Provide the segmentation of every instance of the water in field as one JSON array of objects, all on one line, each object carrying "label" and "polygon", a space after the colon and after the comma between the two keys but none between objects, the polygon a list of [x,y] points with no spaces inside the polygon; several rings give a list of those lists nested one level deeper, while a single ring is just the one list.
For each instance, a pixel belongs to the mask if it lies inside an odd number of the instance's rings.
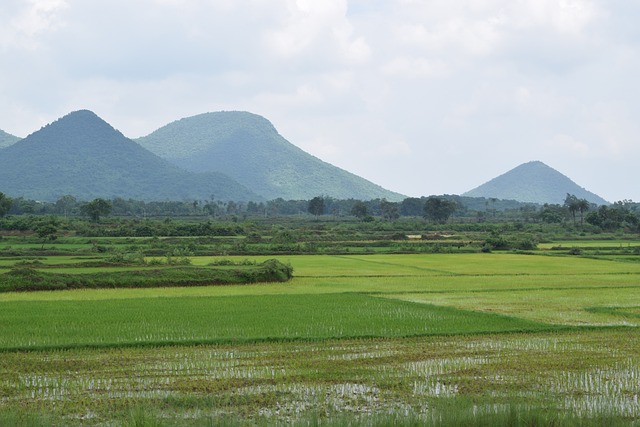
[{"label": "water in field", "polygon": [[101,418],[109,411],[123,411],[134,402],[155,413],[207,416],[216,413],[241,413],[248,417],[282,420],[303,418],[311,413],[333,416],[343,415],[402,414],[427,421],[442,417],[444,408],[454,404],[460,410],[490,413],[519,404],[524,408],[544,407],[581,417],[608,415],[632,419],[640,417],[640,360],[636,352],[640,335],[626,331],[593,332],[578,333],[549,333],[503,336],[356,340],[298,343],[275,343],[134,349],[80,350],[5,354],[0,363],[0,388],[3,405],[32,407]]}]

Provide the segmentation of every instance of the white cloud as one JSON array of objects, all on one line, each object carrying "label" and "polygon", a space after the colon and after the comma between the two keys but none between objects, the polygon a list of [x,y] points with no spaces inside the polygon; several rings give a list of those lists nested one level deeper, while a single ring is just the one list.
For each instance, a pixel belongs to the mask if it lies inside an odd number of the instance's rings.
[{"label": "white cloud", "polygon": [[420,57],[408,58],[410,57],[399,57],[393,59],[382,67],[382,73],[392,76],[411,77],[436,77],[446,75],[448,68],[447,64],[443,61],[438,59],[432,60]]},{"label": "white cloud", "polygon": [[571,136],[564,134],[557,134],[544,143],[552,150],[566,151],[571,156],[585,157],[589,155],[591,150],[588,145],[582,142],[577,140]]},{"label": "white cloud", "polygon": [[49,33],[59,29],[64,26],[64,21],[60,15],[69,6],[66,0],[31,0],[24,2],[6,1],[10,4],[4,5],[10,13],[0,15],[0,46],[4,49],[17,49],[22,48],[35,49],[41,46],[43,39]]},{"label": "white cloud", "polygon": [[403,158],[409,155],[411,155],[412,151],[411,146],[407,142],[400,138],[393,138],[387,142],[373,148],[372,152],[373,156],[386,159],[388,160],[391,157],[399,157]]},{"label": "white cloud", "polygon": [[418,47],[426,51],[443,51],[451,49],[457,49],[473,55],[483,55],[490,54],[500,43],[502,38],[499,29],[502,23],[502,18],[498,16],[476,21],[467,20],[454,16],[443,22],[435,24],[429,28],[425,25],[415,23],[402,25],[397,29],[399,41]]},{"label": "white cloud", "polygon": [[525,1],[520,1],[512,2],[510,15],[513,17],[514,28],[542,28],[551,29],[566,35],[578,35],[582,33],[595,18],[598,12],[595,2],[590,0],[547,0]]},{"label": "white cloud", "polygon": [[320,90],[312,85],[304,84],[295,88],[295,90],[290,93],[264,93],[258,96],[257,100],[267,105],[274,105],[280,108],[297,108],[313,106],[320,104],[324,101],[324,97]]},{"label": "white cloud", "polygon": [[638,137],[640,134],[640,127],[634,117],[630,117],[625,109],[615,105],[599,105],[592,111],[593,117],[590,128],[594,130],[596,142],[599,145],[599,156],[612,156],[614,157],[627,156],[631,153],[640,154],[640,150],[638,150]]},{"label": "white cloud", "polygon": [[347,17],[347,0],[327,0],[323,1],[303,0],[287,0],[288,10],[287,16],[282,19],[281,25],[269,32],[266,37],[266,43],[272,51],[282,58],[289,59],[302,55],[314,55],[319,52],[327,59],[339,60],[348,63],[360,63],[368,60],[371,54],[371,50],[364,38],[355,36],[353,28]]}]

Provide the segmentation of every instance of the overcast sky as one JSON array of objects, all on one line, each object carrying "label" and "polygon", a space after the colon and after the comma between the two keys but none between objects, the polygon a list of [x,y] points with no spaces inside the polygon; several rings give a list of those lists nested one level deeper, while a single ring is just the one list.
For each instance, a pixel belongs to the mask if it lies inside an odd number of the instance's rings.
[{"label": "overcast sky", "polygon": [[172,121],[208,111],[241,110],[259,114],[270,120],[284,137],[307,152],[394,191],[410,196],[463,193],[525,162],[539,159],[610,202],[629,198],[639,202],[640,117],[640,0],[93,0],[2,0],[0,7],[0,129],[21,137],[74,110],[90,109],[131,138],[143,136]]}]

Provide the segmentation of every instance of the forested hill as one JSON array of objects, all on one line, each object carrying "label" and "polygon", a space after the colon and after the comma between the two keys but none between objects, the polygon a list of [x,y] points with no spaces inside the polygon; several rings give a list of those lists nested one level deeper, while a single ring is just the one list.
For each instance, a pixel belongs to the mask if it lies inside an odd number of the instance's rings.
[{"label": "forested hill", "polygon": [[10,146],[3,149],[0,158],[0,188],[5,194],[40,200],[55,200],[63,195],[69,194],[81,199],[89,199],[97,197],[119,197],[146,200],[175,200],[192,199],[207,200],[213,197],[220,200],[248,201],[260,198],[232,179],[219,173],[197,174],[182,170],[148,151],[124,136],[92,112],[84,110],[71,113]]},{"label": "forested hill", "polygon": [[610,204],[601,197],[581,187],[566,176],[554,169],[539,161],[533,161],[521,165],[507,172],[472,190],[462,194],[463,196],[492,198],[542,204],[548,203],[553,204],[563,204],[568,193],[577,197],[599,205],[605,205]]},{"label": "forested hill", "polygon": [[279,134],[273,125],[263,117],[247,112],[217,112],[203,114],[175,121],[136,141],[151,151],[179,166],[195,172],[218,171],[231,177],[266,199],[309,199],[321,195],[342,199],[354,198],[363,200],[385,198],[391,201],[403,200],[403,196],[385,189],[364,179],[312,156],[289,142]]},{"label": "forested hill", "polygon": [[6,147],[13,144],[19,140],[20,140],[20,138],[0,130],[0,149],[4,147]]}]

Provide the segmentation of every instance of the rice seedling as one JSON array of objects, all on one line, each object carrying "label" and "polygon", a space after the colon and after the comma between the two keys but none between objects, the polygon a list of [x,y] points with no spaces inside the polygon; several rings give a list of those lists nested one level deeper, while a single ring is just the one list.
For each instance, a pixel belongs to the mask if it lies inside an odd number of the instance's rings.
[{"label": "rice seedling", "polygon": [[347,424],[357,425],[390,419],[424,425],[456,425],[460,422],[483,425],[515,418],[520,423],[533,419],[558,421],[560,425],[623,424],[640,417],[637,399],[640,392],[638,347],[640,335],[624,330],[592,331],[525,334],[378,339],[334,340],[315,342],[273,342],[144,348],[82,349],[5,353],[0,361],[0,394],[4,408],[21,408],[35,412],[48,412],[70,424],[115,420],[127,425],[132,413],[151,422],[164,421],[171,425],[233,419],[260,424],[303,423],[311,419],[327,425]]},{"label": "rice seedling", "polygon": [[462,311],[450,308],[383,299],[365,295],[343,293],[318,295],[274,295],[200,298],[188,297],[87,301],[22,301],[0,303],[0,322],[4,326],[0,339],[0,349],[51,349],[79,346],[158,345],[185,342],[193,343],[365,337],[397,337],[408,336],[510,332],[528,330],[549,330],[552,326],[499,315]]},{"label": "rice seedling", "polygon": [[[69,425],[499,425],[632,425],[640,420],[638,397],[640,390],[640,336],[639,263],[569,257],[493,254],[283,256],[280,261],[293,265],[295,276],[290,282],[234,286],[133,289],[106,289],[0,294],[0,424]],[[191,258],[195,268],[231,268],[220,263],[261,263],[265,257],[202,257]],[[46,260],[36,271],[89,274],[71,260]],[[106,274],[111,267],[91,267],[94,274]]]}]

